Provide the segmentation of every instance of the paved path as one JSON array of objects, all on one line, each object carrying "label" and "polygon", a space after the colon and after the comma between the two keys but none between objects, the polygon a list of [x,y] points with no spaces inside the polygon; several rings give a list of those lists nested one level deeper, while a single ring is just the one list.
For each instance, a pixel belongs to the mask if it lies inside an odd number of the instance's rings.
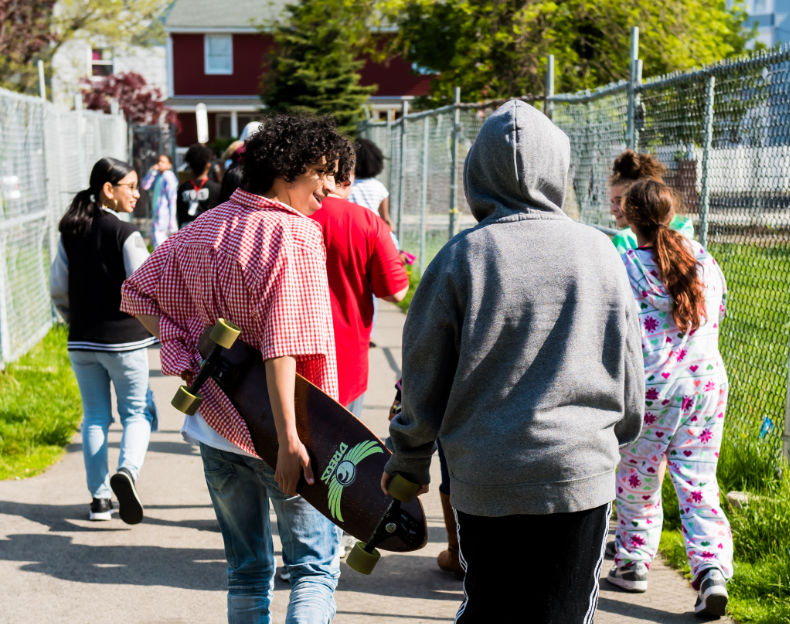
[{"label": "paved path", "polygon": [[[196,450],[180,440],[181,415],[168,405],[178,380],[160,375],[157,351],[151,351],[152,384],[160,410],[160,431],[154,434],[138,488],[147,510],[143,524],[128,527],[117,518],[103,524],[86,521],[88,497],[85,490],[80,438],[78,434],[61,462],[39,477],[18,481],[0,481],[0,623],[20,623],[165,624],[225,621],[225,568],[221,537],[217,529]],[[439,572],[434,561],[446,538],[438,496],[433,491],[423,498],[429,522],[429,544],[419,552],[401,555],[385,553],[372,577],[361,576],[344,565],[337,595],[337,624],[451,622],[462,597],[461,583]],[[651,573],[649,591],[641,596],[620,592],[603,582],[597,623],[628,624],[638,622],[677,623],[699,621],[691,615],[695,593],[680,575],[657,561]],[[371,351],[371,376],[364,417],[377,434],[386,434],[386,416],[400,368],[400,334],[404,317],[394,305],[380,305],[375,339],[379,346]],[[277,581],[273,609],[275,622],[283,622],[288,586]],[[111,434],[111,462],[117,461],[120,426],[114,425]],[[434,481],[438,483],[438,462],[434,462]]]}]

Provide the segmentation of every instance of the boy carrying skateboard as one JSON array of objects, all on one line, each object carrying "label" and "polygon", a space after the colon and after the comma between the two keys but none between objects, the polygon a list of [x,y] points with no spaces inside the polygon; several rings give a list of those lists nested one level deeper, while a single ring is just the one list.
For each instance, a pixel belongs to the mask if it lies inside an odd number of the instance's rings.
[{"label": "boy carrying skateboard", "polygon": [[272,470],[256,456],[246,423],[211,379],[203,385],[200,412],[185,419],[182,435],[200,446],[208,488],[223,537],[228,565],[228,621],[269,622],[274,570],[268,502],[277,514],[284,559],[291,572],[291,593],[286,622],[329,622],[335,613],[334,590],[339,576],[338,549],[341,531],[295,493],[301,476],[310,484],[315,479],[307,452],[295,429],[294,376],[297,371],[336,399],[337,377],[325,254],[320,226],[309,217],[334,187],[334,177],[346,180],[351,165],[341,156],[348,153],[348,142],[337,133],[331,120],[284,115],[271,118],[247,140],[243,164],[244,182],[225,203],[199,216],[189,227],[167,240],[124,284],[122,309],[136,317],[161,340],[162,371],[190,381],[199,369],[198,340],[205,327],[215,324],[220,317],[230,319],[241,328],[240,339],[259,348],[265,364],[278,441],[276,469]]}]

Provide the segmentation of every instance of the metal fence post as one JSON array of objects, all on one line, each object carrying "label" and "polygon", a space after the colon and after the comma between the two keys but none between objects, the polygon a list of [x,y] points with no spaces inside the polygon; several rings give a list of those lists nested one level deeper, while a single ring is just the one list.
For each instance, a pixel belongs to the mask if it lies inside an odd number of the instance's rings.
[{"label": "metal fence post", "polygon": [[[633,122],[634,126],[633,131],[633,149],[638,151],[639,147],[640,130],[644,125],[644,123],[638,124],[637,121],[642,116],[641,91],[636,91],[633,98],[634,104],[634,113]],[[636,59],[635,84],[637,86],[641,86],[642,82],[643,63],[641,59]],[[644,122],[644,118],[640,121]]]},{"label": "metal fence post", "polygon": [[709,165],[712,141],[715,89],[715,76],[709,75],[706,82],[705,99],[705,108],[703,146],[701,180],[701,190],[699,202],[699,240],[703,248],[707,246],[709,200],[710,198]]},{"label": "metal fence post", "polygon": [[456,216],[458,213],[458,209],[456,205],[457,191],[458,138],[460,131],[460,114],[461,92],[460,87],[454,87],[454,94],[453,117],[453,126],[451,136],[451,162],[449,186],[449,216],[448,239],[452,238],[456,232]]},{"label": "metal fence post", "polygon": [[547,70],[545,82],[544,114],[551,120],[553,116],[553,106],[554,86],[555,72],[554,55],[550,54],[547,59]]},{"label": "metal fence post", "polygon": [[636,101],[637,67],[639,40],[639,27],[633,27],[631,31],[630,61],[629,70],[628,100],[627,119],[626,142],[628,149],[634,149],[635,145],[635,120],[637,108]]},{"label": "metal fence post", "polygon": [[420,200],[420,221],[419,252],[419,264],[418,266],[420,277],[423,273],[425,264],[426,238],[427,191],[428,180],[429,146],[429,116],[424,116],[423,121],[422,172],[422,178]]},{"label": "metal fence post", "polygon": [[406,130],[406,118],[408,114],[408,101],[402,101],[401,120],[400,146],[398,180],[397,183],[398,192],[396,235],[402,246],[403,242],[403,229],[402,225],[403,217],[402,213],[403,199],[404,167],[405,159],[404,155],[406,139],[405,140]]}]

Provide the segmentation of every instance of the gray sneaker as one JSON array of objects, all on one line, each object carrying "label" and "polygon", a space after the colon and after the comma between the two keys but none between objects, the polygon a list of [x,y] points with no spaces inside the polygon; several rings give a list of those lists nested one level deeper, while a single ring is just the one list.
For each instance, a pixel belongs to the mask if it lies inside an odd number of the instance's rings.
[{"label": "gray sneaker", "polygon": [[631,592],[646,592],[648,585],[647,577],[648,575],[648,570],[645,564],[641,562],[637,562],[619,568],[616,566],[612,567],[607,577],[608,582],[625,590]]},{"label": "gray sneaker", "polygon": [[699,589],[698,595],[694,609],[697,616],[704,617],[713,617],[717,618],[724,615],[728,601],[728,594],[726,588],[726,582],[723,575],[719,569],[715,568],[710,568],[701,579]]}]

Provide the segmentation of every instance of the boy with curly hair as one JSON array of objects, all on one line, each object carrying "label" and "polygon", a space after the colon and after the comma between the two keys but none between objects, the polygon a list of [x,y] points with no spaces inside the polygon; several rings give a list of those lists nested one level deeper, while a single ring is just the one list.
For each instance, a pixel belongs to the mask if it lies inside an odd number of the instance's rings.
[{"label": "boy with curly hair", "polygon": [[268,388],[278,437],[277,467],[273,470],[257,457],[245,422],[211,379],[202,388],[204,400],[197,415],[187,417],[182,431],[185,439],[199,443],[208,488],[224,541],[228,567],[228,622],[269,622],[275,568],[269,519],[269,500],[277,514],[284,559],[291,576],[291,593],[286,622],[330,622],[336,609],[333,595],[339,575],[340,531],[296,493],[299,480],[314,481],[310,459],[295,427],[294,388],[296,371],[337,399],[337,374],[324,245],[320,226],[310,218],[334,187],[334,176],[347,179],[351,165],[343,158],[349,143],[335,131],[332,120],[285,115],[269,118],[263,127],[247,140],[243,165],[245,182],[228,201],[200,215],[192,224],[164,243],[124,284],[122,310],[137,317],[161,342],[162,371],[191,381],[200,365],[197,343],[202,331],[223,316],[241,327],[241,339],[259,348],[266,367]]}]

